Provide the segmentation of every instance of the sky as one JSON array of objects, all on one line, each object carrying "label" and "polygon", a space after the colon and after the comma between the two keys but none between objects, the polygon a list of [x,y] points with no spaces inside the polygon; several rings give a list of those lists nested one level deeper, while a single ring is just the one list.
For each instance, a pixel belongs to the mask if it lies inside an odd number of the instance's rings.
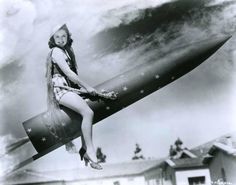
[{"label": "sky", "polygon": [[[169,26],[176,29],[175,25],[181,25],[180,34],[170,41],[161,43],[165,34],[159,30],[155,30],[151,35],[145,36],[141,43],[136,48],[132,45],[128,48],[100,53],[89,49],[93,46],[92,38],[107,30],[114,28],[120,29],[119,25],[132,25],[133,21],[139,19],[143,9],[157,7],[169,2],[165,0],[161,1],[147,0],[125,0],[119,1],[91,0],[87,1],[63,0],[54,1],[50,0],[0,0],[0,89],[0,124],[1,145],[4,146],[18,138],[25,136],[21,123],[29,118],[46,110],[46,95],[45,60],[49,50],[47,44],[51,31],[56,25],[66,23],[71,31],[74,42],[74,47],[79,67],[81,78],[94,86],[122,72],[160,54],[161,50],[152,49],[154,43],[147,43],[149,37],[160,43],[158,49],[165,49],[177,47],[182,41],[186,44],[206,38],[211,34],[221,34],[226,31],[233,36],[219,51],[196,69],[176,81],[145,98],[100,122],[94,126],[94,145],[100,147],[107,156],[107,162],[112,163],[127,161],[131,160],[136,143],[139,143],[146,158],[158,158],[168,155],[169,146],[180,136],[185,146],[189,148],[196,146],[225,134],[236,130],[234,113],[236,100],[235,95],[236,83],[235,79],[236,39],[234,35],[234,22],[236,17],[235,4],[230,5],[225,8],[216,16],[212,13],[210,20],[209,28],[199,27],[186,21],[182,24],[173,22]],[[62,147],[28,166],[37,170],[42,169],[52,169],[78,168],[83,166],[79,160],[79,156],[68,154]],[[10,161],[18,161],[29,154],[6,156],[4,167]],[[229,1],[217,1],[206,2],[205,7],[213,7]],[[74,143],[80,144],[79,138]],[[200,20],[204,21],[204,13]]]}]

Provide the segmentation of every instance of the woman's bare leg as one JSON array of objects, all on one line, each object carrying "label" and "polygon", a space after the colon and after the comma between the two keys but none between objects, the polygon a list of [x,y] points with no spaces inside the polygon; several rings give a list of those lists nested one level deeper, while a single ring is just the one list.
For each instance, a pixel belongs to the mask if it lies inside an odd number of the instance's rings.
[{"label": "woman's bare leg", "polygon": [[81,115],[83,119],[82,120],[81,129],[84,141],[83,141],[87,149],[86,153],[87,153],[90,158],[95,162],[97,161],[96,155],[94,147],[92,140],[92,123],[94,114],[93,112],[84,100],[78,95],[72,92],[69,92],[62,96],[62,97],[59,103],[64,106],[69,108],[78,113],[81,114]]},{"label": "woman's bare leg", "polygon": [[82,146],[86,151],[87,147],[84,139],[83,133],[81,135],[81,142]]}]

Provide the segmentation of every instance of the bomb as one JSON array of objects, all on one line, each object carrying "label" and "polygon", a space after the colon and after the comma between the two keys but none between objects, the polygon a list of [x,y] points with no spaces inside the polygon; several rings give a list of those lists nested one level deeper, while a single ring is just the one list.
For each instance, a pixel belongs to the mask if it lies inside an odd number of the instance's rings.
[{"label": "bomb", "polygon": [[[87,100],[87,103],[94,112],[94,119],[93,124],[94,124],[104,119],[130,105],[169,84],[191,71],[203,62],[218,50],[231,36],[220,36],[194,43],[188,46],[180,47],[162,58],[158,60],[144,63],[138,66],[100,84],[94,88],[100,91],[115,92],[117,97],[113,100],[107,99]],[[81,134],[81,125],[82,117],[78,114],[62,106],[61,109],[57,112],[59,116],[61,125],[57,129],[63,129],[67,133],[66,137],[58,139],[52,133],[48,127],[48,124],[50,124],[49,115],[47,111],[33,117],[23,123],[23,126],[32,144],[38,153],[32,157],[15,166],[12,170],[15,170],[43,156],[70,141],[80,136]]]}]

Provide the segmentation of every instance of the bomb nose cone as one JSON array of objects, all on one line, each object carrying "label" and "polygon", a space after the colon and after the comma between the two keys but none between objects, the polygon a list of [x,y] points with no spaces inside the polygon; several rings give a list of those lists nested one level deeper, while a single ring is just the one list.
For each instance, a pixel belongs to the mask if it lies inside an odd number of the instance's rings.
[{"label": "bomb nose cone", "polygon": [[215,52],[230,39],[233,36],[228,36],[228,35],[226,36],[215,36],[211,38],[201,42],[198,42],[198,46],[200,50],[206,50],[203,52],[207,52],[212,55]]},{"label": "bomb nose cone", "polygon": [[[174,60],[178,61],[182,60],[181,61],[182,64],[187,63],[193,67],[194,68],[199,65],[212,55],[222,46],[233,36],[214,36],[208,39],[201,41],[195,42],[188,46],[184,46],[180,48],[179,47],[177,51],[176,49],[176,53],[178,54],[174,54],[175,58]],[[167,60],[169,60],[168,58],[167,56]]]},{"label": "bomb nose cone", "polygon": [[[197,42],[198,43],[193,43],[191,47],[187,48],[188,51],[189,49],[189,54],[183,54],[185,55],[184,58],[188,60],[188,61],[184,60],[182,60],[182,63],[186,66],[184,67],[189,68],[189,69],[188,73],[190,71],[199,65],[207,59],[212,55],[222,46],[232,37],[230,36],[215,36],[206,40]],[[190,59],[192,61],[190,62],[189,62]],[[187,74],[187,71],[186,72]]]},{"label": "bomb nose cone", "polygon": [[222,36],[215,36],[207,40],[213,40],[211,41],[215,43],[215,45],[219,45],[217,46],[220,47],[229,40],[232,36],[230,35],[222,35],[224,36],[220,35]]},{"label": "bomb nose cone", "polygon": [[216,40],[217,42],[217,39],[220,46],[218,47],[220,47],[229,40],[232,36],[230,35],[227,35],[223,36],[218,36]]}]

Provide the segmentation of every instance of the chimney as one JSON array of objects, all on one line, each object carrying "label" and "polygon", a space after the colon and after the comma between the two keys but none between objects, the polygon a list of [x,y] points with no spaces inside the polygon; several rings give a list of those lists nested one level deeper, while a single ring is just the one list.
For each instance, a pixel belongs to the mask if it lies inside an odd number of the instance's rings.
[{"label": "chimney", "polygon": [[233,147],[232,139],[230,135],[226,136],[226,142],[227,146],[232,147]]}]

